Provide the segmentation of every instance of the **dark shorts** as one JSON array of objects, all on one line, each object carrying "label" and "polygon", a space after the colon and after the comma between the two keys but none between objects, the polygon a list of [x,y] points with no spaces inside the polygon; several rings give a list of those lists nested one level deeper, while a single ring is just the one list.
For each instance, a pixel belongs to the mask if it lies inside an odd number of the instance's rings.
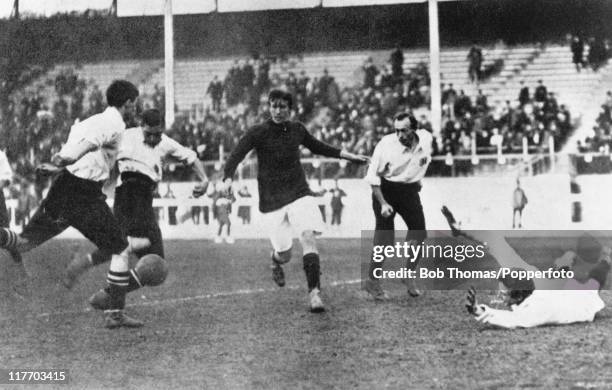
[{"label": "dark shorts", "polygon": [[142,256],[146,254],[156,254],[164,258],[163,240],[153,207],[153,191],[155,184],[142,175],[135,174],[129,175],[122,174],[122,185],[116,188],[115,192],[114,209],[115,216],[124,232],[127,236],[148,238],[151,244],[149,248],[139,252],[137,255]]},{"label": "dark shorts", "polygon": [[128,243],[117,221],[106,202],[101,183],[76,177],[64,169],[53,182],[46,197],[23,231],[21,236],[38,245],[61,233],[71,225],[97,246],[101,250],[114,254],[119,254],[127,247]]},{"label": "dark shorts", "polygon": [[[396,214],[399,214],[406,224],[409,230],[407,234],[406,240],[412,240],[423,241],[427,236],[425,218],[419,194],[421,187],[420,183],[410,183],[410,184],[390,182],[382,179],[381,186],[381,191],[385,199],[394,208],[394,213],[389,217],[383,217],[381,213],[381,206],[377,199],[373,196],[373,208],[376,219],[376,230],[391,232],[395,230],[394,218]],[[389,240],[392,240],[393,235],[389,234]]]}]

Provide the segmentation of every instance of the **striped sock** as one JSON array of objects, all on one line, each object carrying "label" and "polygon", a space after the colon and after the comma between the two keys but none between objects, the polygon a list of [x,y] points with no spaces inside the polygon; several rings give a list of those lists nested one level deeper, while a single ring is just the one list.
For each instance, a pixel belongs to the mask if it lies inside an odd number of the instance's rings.
[{"label": "striped sock", "polygon": [[18,239],[18,235],[10,229],[6,228],[0,228],[0,248],[6,249],[10,251],[15,251],[17,248]]},{"label": "striped sock", "polygon": [[113,255],[107,276],[107,286],[106,290],[111,298],[111,302],[110,309],[123,309],[125,305],[125,298],[129,284],[130,275],[128,269],[128,260],[126,255]]}]

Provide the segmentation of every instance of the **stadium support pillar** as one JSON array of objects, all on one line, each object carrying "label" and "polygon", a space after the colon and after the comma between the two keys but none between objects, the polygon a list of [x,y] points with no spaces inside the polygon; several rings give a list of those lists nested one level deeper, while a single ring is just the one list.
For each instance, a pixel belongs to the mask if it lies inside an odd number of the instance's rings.
[{"label": "stadium support pillar", "polygon": [[175,119],[174,106],[175,108],[174,87],[174,56],[173,33],[173,25],[172,0],[162,0],[165,2],[164,9],[164,31],[165,53],[165,120],[166,128],[170,128],[173,124]]},{"label": "stadium support pillar", "polygon": [[11,16],[15,19],[20,19],[19,6],[19,0],[14,0],[13,5],[12,13]]},{"label": "stadium support pillar", "polygon": [[428,0],[429,18],[430,61],[431,95],[431,122],[434,135],[439,135],[441,130],[441,115],[440,62],[440,47],[439,36],[438,13],[438,0]]}]

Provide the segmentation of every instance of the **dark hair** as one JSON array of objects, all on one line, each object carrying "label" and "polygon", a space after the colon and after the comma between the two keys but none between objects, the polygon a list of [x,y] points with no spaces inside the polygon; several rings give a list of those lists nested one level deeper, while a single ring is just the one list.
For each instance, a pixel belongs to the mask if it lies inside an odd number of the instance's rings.
[{"label": "dark hair", "polygon": [[142,115],[142,120],[143,124],[151,127],[155,127],[161,125],[162,121],[162,117],[160,111],[156,109],[149,109],[145,111],[144,111]]},{"label": "dark hair", "polygon": [[410,128],[413,130],[417,130],[418,126],[418,122],[414,116],[410,113],[404,112],[397,114],[394,119],[394,121],[402,121],[406,119],[407,118],[409,118],[410,124]]},{"label": "dark hair", "polygon": [[283,91],[278,89],[274,89],[269,92],[268,98],[268,102],[270,103],[274,100],[282,100],[287,102],[290,109],[292,108],[293,104],[293,99],[291,93]]},{"label": "dark hair", "polygon": [[[510,276],[505,276],[499,279],[499,281],[504,284],[509,291],[509,297],[518,304],[519,304],[528,297],[532,294],[535,289],[535,285],[532,279],[522,279],[514,278]],[[519,268],[511,268],[511,271],[523,271],[523,269]]]},{"label": "dark hair", "polygon": [[123,106],[127,101],[133,101],[139,96],[139,92],[135,85],[128,81],[124,80],[114,80],[108,88],[106,92],[106,96],[108,105],[114,107],[119,108]]},{"label": "dark hair", "polygon": [[579,237],[576,248],[576,252],[579,257],[584,261],[588,263],[595,264],[600,258],[602,247],[600,243],[592,236],[587,234],[583,234],[583,235]]}]

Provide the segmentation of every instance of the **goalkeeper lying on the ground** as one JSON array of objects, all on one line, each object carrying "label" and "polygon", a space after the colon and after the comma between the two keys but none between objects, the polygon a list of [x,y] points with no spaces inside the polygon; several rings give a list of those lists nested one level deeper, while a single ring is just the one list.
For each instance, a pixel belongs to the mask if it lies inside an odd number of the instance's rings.
[{"label": "goalkeeper lying on the ground", "polygon": [[[578,239],[576,253],[570,251],[555,261],[555,267],[572,269],[575,278],[562,281],[562,289],[550,289],[550,286],[541,285],[549,289],[537,288],[533,280],[508,277],[500,279],[500,288],[505,296],[504,302],[511,310],[498,310],[478,302],[475,289],[471,288],[468,293],[466,308],[480,322],[503,328],[524,328],[554,324],[565,324],[594,321],[595,315],[606,306],[599,295],[599,290],[604,286],[610,269],[608,248],[603,248],[593,236],[585,235]],[[455,236],[464,236],[471,239],[483,242],[487,240],[490,252],[494,255],[501,266],[512,266],[520,263],[530,268],[503,238],[491,241],[489,235],[482,233],[488,237],[478,237],[478,232],[467,235],[462,232],[450,211],[444,206],[442,212],[446,217]]]}]

